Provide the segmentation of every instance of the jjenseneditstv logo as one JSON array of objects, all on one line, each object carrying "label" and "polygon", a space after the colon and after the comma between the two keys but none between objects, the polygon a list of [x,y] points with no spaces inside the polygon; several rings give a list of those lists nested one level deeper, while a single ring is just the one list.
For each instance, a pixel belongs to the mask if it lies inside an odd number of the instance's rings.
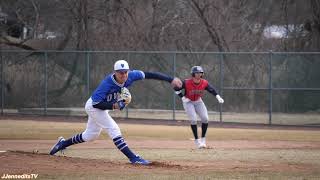
[{"label": "jjenseneditstv logo", "polygon": [[38,174],[3,174],[1,177],[1,179],[36,179],[38,176]]}]

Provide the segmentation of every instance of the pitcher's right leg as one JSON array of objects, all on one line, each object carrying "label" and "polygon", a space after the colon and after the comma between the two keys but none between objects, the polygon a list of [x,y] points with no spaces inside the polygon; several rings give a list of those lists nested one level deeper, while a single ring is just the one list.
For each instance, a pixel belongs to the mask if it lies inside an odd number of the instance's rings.
[{"label": "pitcher's right leg", "polygon": [[59,137],[58,142],[54,145],[50,151],[49,155],[53,155],[58,152],[65,149],[70,146],[75,144],[82,143],[87,141],[91,141],[97,139],[99,136],[101,131],[101,127],[95,122],[91,116],[98,110],[92,107],[90,99],[89,99],[86,104],[86,106],[85,108],[88,114],[88,120],[86,130],[82,133],[77,134],[70,138],[66,140],[62,137]]}]

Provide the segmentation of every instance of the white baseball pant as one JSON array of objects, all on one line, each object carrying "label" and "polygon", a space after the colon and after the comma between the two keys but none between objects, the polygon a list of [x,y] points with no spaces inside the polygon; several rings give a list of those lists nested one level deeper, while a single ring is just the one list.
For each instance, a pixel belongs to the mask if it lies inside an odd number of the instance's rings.
[{"label": "white baseball pant", "polygon": [[102,130],[106,131],[111,139],[113,139],[119,136],[121,136],[121,132],[119,127],[112,117],[109,115],[108,110],[103,110],[95,108],[92,105],[92,100],[93,99],[89,98],[85,106],[86,113],[88,114],[88,120],[86,130],[82,133],[82,137],[84,141],[90,141],[94,140],[98,138]]},{"label": "white baseball pant", "polygon": [[200,118],[202,123],[208,123],[208,114],[207,109],[204,103],[201,98],[199,100],[195,101],[183,102],[183,106],[189,119],[190,119],[192,125],[198,124],[197,123],[197,114],[198,114]]}]

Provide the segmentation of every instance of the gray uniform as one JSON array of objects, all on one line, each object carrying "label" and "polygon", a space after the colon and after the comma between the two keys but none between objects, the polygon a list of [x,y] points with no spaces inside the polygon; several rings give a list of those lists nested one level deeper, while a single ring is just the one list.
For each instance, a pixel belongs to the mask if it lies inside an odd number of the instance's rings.
[{"label": "gray uniform", "polygon": [[188,117],[193,125],[197,124],[197,114],[198,114],[200,118],[202,123],[208,123],[208,116],[207,109],[204,103],[200,97],[197,101],[195,101],[183,102],[183,106],[186,112]]}]

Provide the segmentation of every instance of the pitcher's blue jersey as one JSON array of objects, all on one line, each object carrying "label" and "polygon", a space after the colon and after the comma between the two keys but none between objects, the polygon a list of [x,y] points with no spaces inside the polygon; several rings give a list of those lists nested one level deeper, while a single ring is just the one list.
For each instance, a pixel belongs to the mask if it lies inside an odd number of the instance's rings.
[{"label": "pitcher's blue jersey", "polygon": [[143,71],[137,70],[132,70],[128,72],[128,78],[126,82],[122,84],[117,83],[114,77],[114,73],[107,75],[93,93],[91,97],[93,102],[92,104],[94,105],[99,103],[103,101],[109,103],[114,103],[117,101],[118,93],[120,93],[122,87],[129,87],[134,81],[141,80],[145,78],[145,75]]}]

